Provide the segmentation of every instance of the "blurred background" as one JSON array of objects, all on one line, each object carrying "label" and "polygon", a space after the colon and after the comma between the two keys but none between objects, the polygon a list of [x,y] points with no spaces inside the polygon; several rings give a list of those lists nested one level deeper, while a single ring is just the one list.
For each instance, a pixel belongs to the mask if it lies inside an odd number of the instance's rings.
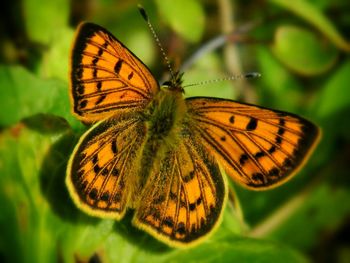
[{"label": "blurred background", "polygon": [[[349,188],[350,140],[350,3],[346,0],[172,0],[137,1],[97,0],[15,0],[3,2],[0,12],[0,232],[0,262],[202,262],[350,262],[350,192]],[[143,61],[160,81],[167,77],[168,71],[163,57],[136,5],[143,5],[175,70],[184,70],[184,85],[210,81],[207,83],[186,88],[186,96],[207,96],[228,98],[295,113],[310,119],[322,128],[323,136],[317,149],[303,170],[288,183],[273,190],[258,192],[246,190],[230,182],[231,196],[218,231],[199,246],[185,250],[171,249],[131,225],[132,213],[120,222],[89,217],[74,206],[64,185],[65,171],[68,158],[79,137],[86,128],[71,115],[68,91],[68,75],[69,55],[76,26],[83,20],[92,21],[108,29]],[[210,82],[248,72],[260,72],[261,78]]]}]

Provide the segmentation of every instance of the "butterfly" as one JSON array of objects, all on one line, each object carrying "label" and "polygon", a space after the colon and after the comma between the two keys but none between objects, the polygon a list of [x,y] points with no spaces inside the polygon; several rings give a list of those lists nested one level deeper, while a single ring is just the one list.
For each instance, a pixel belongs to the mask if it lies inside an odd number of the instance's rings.
[{"label": "butterfly", "polygon": [[70,157],[67,169],[66,181],[71,197],[79,208],[90,215],[121,220],[129,208],[134,210],[132,224],[172,247],[187,247],[198,243],[208,237],[219,224],[228,194],[227,184],[224,173],[244,187],[255,190],[270,189],[287,181],[303,166],[318,142],[320,132],[317,126],[305,119],[294,114],[225,99],[206,97],[196,97],[184,98],[181,73],[174,73],[170,80],[160,86],[148,68],[126,47],[104,28],[95,24],[86,22],[79,25],[71,53],[70,74],[70,95],[73,113],[79,120],[92,125],[81,137]]}]

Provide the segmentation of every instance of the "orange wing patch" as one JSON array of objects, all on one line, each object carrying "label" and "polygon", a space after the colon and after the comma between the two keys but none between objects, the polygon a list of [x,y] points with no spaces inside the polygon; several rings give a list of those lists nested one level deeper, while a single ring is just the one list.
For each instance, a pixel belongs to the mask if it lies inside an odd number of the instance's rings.
[{"label": "orange wing patch", "polygon": [[224,166],[228,174],[246,187],[258,190],[274,187],[287,180],[304,164],[319,139],[319,129],[309,121],[290,113],[272,110],[252,105],[239,103],[227,100],[214,98],[190,98],[186,100],[189,109],[189,113],[195,122],[191,127],[207,142],[207,146]]},{"label": "orange wing patch", "polygon": [[97,25],[90,23],[82,23],[78,29],[72,51],[71,62],[71,97],[73,106],[73,110],[79,119],[88,122],[92,122],[103,119],[113,114],[116,110],[131,109],[143,109],[145,106],[159,90],[159,86],[149,70],[141,61],[109,32],[105,29]]},{"label": "orange wing patch", "polygon": [[85,133],[80,140],[71,156],[67,170],[66,182],[69,188],[71,194],[76,204],[85,211],[90,214],[100,216],[106,216],[119,219],[123,216],[128,205],[130,195],[134,192],[133,189],[137,187],[137,178],[131,175],[137,173],[137,169],[140,157],[141,148],[145,140],[145,130],[144,123],[136,118],[132,117],[126,119],[116,118],[112,118],[98,123]]},{"label": "orange wing patch", "polygon": [[221,174],[218,166],[215,160],[206,153],[206,149],[202,146],[201,141],[188,131],[186,133],[188,137],[183,139],[179,145],[174,148],[169,148],[167,152],[160,160],[156,159],[146,184],[143,190],[141,201],[136,208],[135,214],[133,222],[138,227],[157,237],[170,245],[181,246],[186,246],[195,244],[213,231],[216,227],[225,202],[227,193],[226,184]]}]

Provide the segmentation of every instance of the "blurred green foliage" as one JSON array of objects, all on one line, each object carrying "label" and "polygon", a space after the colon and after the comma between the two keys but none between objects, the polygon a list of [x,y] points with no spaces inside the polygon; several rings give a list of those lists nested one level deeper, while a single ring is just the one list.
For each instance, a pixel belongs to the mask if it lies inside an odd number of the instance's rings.
[{"label": "blurred green foliage", "polygon": [[[111,0],[54,0],[50,1],[18,0],[4,3],[0,20],[0,211],[0,262],[142,262],[308,262],[350,262],[350,182],[349,178],[350,146],[350,61],[349,57],[350,5],[348,0],[268,0],[264,1],[196,0],[115,1]],[[168,55],[176,70],[194,53],[199,55],[184,74],[185,85],[234,75],[242,72],[257,71],[263,75],[260,79],[215,82],[186,88],[186,96],[202,95],[238,99],[303,115],[322,127],[323,139],[305,168],[290,182],[273,190],[262,192],[252,192],[230,184],[235,194],[225,211],[223,221],[217,232],[201,245],[187,250],[171,249],[130,225],[131,214],[120,222],[89,217],[77,209],[69,198],[64,182],[67,159],[79,137],[86,128],[71,115],[68,91],[68,73],[69,51],[77,24],[84,19],[103,25],[144,61],[160,80],[167,71],[164,60],[146,24],[138,13],[137,6],[139,2],[145,7]],[[206,44],[221,37],[225,41],[214,47]]]}]

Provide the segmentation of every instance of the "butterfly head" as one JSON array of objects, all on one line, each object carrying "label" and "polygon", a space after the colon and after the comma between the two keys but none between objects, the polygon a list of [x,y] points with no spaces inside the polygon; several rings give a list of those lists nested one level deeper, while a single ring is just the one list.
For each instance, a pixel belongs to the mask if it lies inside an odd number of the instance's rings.
[{"label": "butterfly head", "polygon": [[181,73],[178,71],[174,73],[170,79],[171,80],[166,81],[162,84],[162,88],[169,89],[167,90],[175,91],[179,92],[184,93],[184,90],[182,84],[183,82],[182,77],[184,73]]}]

